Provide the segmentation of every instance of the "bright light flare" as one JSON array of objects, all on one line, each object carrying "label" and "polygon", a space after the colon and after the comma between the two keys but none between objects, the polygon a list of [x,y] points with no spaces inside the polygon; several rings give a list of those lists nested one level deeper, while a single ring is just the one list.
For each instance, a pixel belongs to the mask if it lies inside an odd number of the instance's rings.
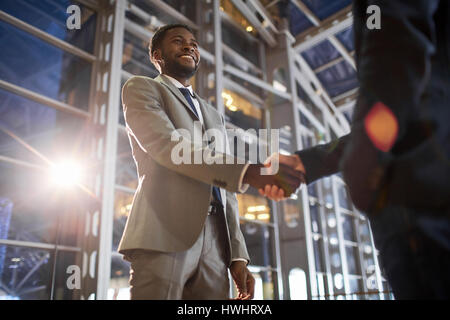
[{"label": "bright light flare", "polygon": [[376,148],[384,152],[388,152],[392,148],[396,141],[399,129],[399,125],[396,117],[392,111],[387,106],[380,102],[377,102],[372,108],[367,115],[364,120],[365,128],[368,136]]},{"label": "bright light flare", "polygon": [[75,162],[70,160],[66,160],[55,164],[51,167],[51,179],[53,183],[61,187],[72,187],[79,184],[81,182],[82,172],[81,166]]}]

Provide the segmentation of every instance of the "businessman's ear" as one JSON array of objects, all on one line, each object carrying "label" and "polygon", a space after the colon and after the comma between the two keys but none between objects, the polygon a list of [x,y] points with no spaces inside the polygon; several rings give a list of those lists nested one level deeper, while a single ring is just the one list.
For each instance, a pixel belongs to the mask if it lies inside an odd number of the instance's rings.
[{"label": "businessman's ear", "polygon": [[163,63],[162,54],[161,49],[156,49],[150,57],[150,60],[158,71],[161,73],[161,71]]}]

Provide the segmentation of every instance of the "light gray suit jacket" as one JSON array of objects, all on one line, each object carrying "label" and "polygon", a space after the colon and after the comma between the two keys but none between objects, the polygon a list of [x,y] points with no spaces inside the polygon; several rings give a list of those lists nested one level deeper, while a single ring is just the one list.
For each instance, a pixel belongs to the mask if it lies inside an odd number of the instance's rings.
[{"label": "light gray suit jacket", "polygon": [[[200,127],[194,128],[194,121],[199,121],[181,92],[163,74],[154,79],[140,76],[131,77],[125,84],[122,90],[122,99],[126,125],[134,159],[137,167],[139,182],[118,251],[124,254],[131,249],[145,249],[166,252],[180,252],[189,249],[196,241],[204,225],[211,199],[212,185],[220,186],[224,206],[226,226],[229,236],[227,245],[231,251],[230,264],[232,259],[241,258],[249,259],[244,238],[240,228],[237,201],[234,193],[238,191],[240,176],[245,164],[237,164],[236,160],[219,147],[213,157],[223,157],[223,164],[175,164],[171,158],[172,150],[180,141],[173,141],[173,136],[185,137],[191,147],[190,152],[207,150],[208,144],[198,144],[189,140]],[[200,134],[211,128],[219,129],[225,134],[224,119],[213,107],[196,95],[199,102],[204,122]],[[224,164],[233,159],[233,164]]]}]

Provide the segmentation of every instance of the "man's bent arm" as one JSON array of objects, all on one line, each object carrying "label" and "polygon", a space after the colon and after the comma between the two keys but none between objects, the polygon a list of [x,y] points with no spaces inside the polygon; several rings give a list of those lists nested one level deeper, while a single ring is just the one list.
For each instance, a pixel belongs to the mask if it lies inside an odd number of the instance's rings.
[{"label": "man's bent arm", "polygon": [[142,150],[156,161],[160,165],[179,173],[208,184],[216,185],[220,187],[233,192],[238,191],[241,174],[245,164],[237,164],[236,158],[226,154],[215,151],[214,156],[209,158],[220,159],[223,164],[211,163],[213,164],[187,164],[183,163],[177,164],[173,162],[171,157],[173,148],[181,143],[180,141],[172,141],[173,136],[183,139],[188,147],[190,159],[193,161],[195,151],[202,155],[202,161],[204,161],[204,154],[209,148],[201,143],[197,143],[182,135],[181,131],[176,129],[161,106],[161,97],[154,83],[143,77],[132,77],[126,83],[123,88],[123,99],[124,113],[128,131],[130,135],[134,137]]}]

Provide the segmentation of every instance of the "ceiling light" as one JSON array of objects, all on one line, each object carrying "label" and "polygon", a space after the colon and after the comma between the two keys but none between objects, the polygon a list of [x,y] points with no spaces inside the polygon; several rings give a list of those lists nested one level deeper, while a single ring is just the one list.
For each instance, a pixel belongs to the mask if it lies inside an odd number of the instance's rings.
[{"label": "ceiling light", "polygon": [[255,214],[247,213],[243,216],[247,219],[250,220],[255,220],[256,217]]},{"label": "ceiling light", "polygon": [[258,206],[249,206],[247,209],[248,212],[255,212],[260,211],[264,211],[268,208],[264,205],[260,205]]}]

